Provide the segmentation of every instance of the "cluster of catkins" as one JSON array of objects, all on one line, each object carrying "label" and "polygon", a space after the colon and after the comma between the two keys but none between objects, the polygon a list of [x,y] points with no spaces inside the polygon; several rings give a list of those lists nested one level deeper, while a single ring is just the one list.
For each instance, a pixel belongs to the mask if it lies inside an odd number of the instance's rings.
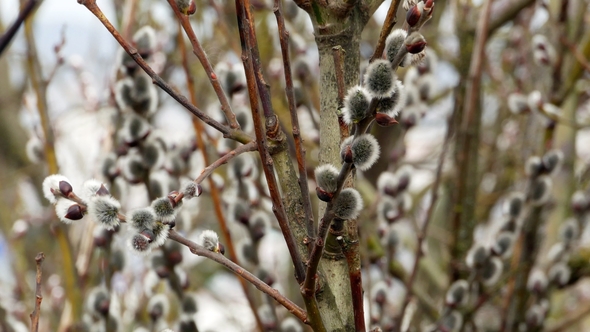
[{"label": "cluster of catkins", "polygon": [[[470,272],[469,279],[456,280],[448,289],[445,298],[445,302],[441,317],[433,330],[440,331],[458,331],[462,328],[464,312],[470,312],[476,304],[479,295],[485,290],[490,291],[497,284],[510,261],[515,243],[520,234],[529,230],[533,223],[537,224],[541,221],[529,217],[532,209],[541,207],[549,201],[551,193],[551,176],[559,167],[563,156],[560,150],[550,150],[542,158],[536,156],[529,158],[525,166],[526,180],[526,189],[524,193],[515,192],[509,195],[503,205],[503,219],[502,224],[491,244],[484,244],[476,241],[468,252],[465,262]],[[549,309],[547,300],[543,297],[530,307],[525,323],[530,328],[536,327],[542,323]],[[545,292],[547,287],[547,278],[537,270],[533,270],[529,276],[528,288],[530,292],[540,294]],[[568,282],[569,274],[566,265],[553,265],[551,281],[562,285]]]}]

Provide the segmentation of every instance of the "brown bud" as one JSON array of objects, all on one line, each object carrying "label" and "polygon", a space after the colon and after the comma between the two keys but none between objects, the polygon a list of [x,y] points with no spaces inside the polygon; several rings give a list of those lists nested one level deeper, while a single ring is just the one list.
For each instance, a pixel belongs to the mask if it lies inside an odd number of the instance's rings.
[{"label": "brown bud", "polygon": [[187,10],[187,15],[193,15],[196,11],[196,5],[195,1],[191,1],[189,6]]},{"label": "brown bud", "polygon": [[[84,214],[84,210],[81,206],[77,204],[73,204],[73,205],[69,207],[65,216],[64,217],[71,220],[79,220],[83,218]],[[60,183],[60,188],[62,182],[65,182],[63,181],[61,182]]]},{"label": "brown bud", "polygon": [[225,254],[225,248],[223,244],[219,243],[218,242],[217,248],[217,252],[223,255]]},{"label": "brown bud", "polygon": [[347,163],[351,163],[353,162],[353,158],[351,146],[349,145],[342,150],[341,155],[342,160]]},{"label": "brown bud", "polygon": [[421,16],[421,11],[418,7],[418,5],[415,5],[409,9],[406,16],[406,20],[409,26],[412,27],[416,25],[419,21]]},{"label": "brown bud", "polygon": [[406,43],[405,43],[407,51],[412,54],[416,54],[422,52],[426,46],[426,41],[424,37],[419,33],[418,32],[414,32],[406,39]]},{"label": "brown bud", "polygon": [[60,181],[58,185],[59,185],[59,189],[62,195],[66,197],[71,193],[73,189],[72,187],[68,182],[64,181]]},{"label": "brown bud", "polygon": [[97,190],[96,195],[101,196],[105,196],[110,194],[110,193],[106,187],[103,185],[105,184],[101,184],[101,187]]},{"label": "brown bud", "polygon": [[328,202],[329,202],[332,200],[333,196],[333,194],[326,191],[319,187],[316,187],[316,193],[318,197],[321,201]]},{"label": "brown bud", "polygon": [[385,113],[378,113],[380,112],[376,113],[375,119],[378,125],[385,127],[387,127],[398,123],[399,122]]},{"label": "brown bud", "polygon": [[155,236],[152,230],[146,229],[142,231],[139,233],[147,238],[148,242],[148,243],[152,243],[155,238]]},{"label": "brown bud", "polygon": [[434,5],[434,0],[426,0],[424,3],[424,12],[429,12],[433,9]]}]

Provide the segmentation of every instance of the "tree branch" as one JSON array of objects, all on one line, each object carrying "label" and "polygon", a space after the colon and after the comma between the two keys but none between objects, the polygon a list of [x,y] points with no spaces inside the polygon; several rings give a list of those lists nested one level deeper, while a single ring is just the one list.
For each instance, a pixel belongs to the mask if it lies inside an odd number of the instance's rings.
[{"label": "tree branch", "polygon": [[41,304],[43,298],[42,294],[41,285],[42,271],[41,266],[45,258],[44,252],[41,252],[36,255],[35,259],[36,265],[36,285],[35,296],[36,300],[34,310],[30,315],[31,323],[31,332],[38,332]]},{"label": "tree branch", "polygon": [[10,26],[0,38],[0,56],[8,46],[18,31],[20,27],[26,19],[30,16],[37,5],[41,3],[42,0],[29,0],[22,8],[17,18],[14,23]]},{"label": "tree branch", "polygon": [[377,59],[382,57],[383,52],[385,47],[385,41],[390,33],[397,22],[396,18],[398,9],[401,2],[400,0],[392,0],[389,7],[387,14],[380,33],[379,39],[375,48],[374,52],[369,61],[372,62]]}]

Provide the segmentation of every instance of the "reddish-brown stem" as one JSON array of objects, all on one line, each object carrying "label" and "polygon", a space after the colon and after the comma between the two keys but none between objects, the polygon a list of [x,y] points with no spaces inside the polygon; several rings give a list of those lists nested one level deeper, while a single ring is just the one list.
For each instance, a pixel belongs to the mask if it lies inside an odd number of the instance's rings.
[{"label": "reddish-brown stem", "polygon": [[426,237],[428,227],[432,218],[432,214],[436,205],[438,198],[438,190],[441,182],[443,165],[453,131],[451,125],[453,122],[454,115],[451,115],[448,121],[448,125],[437,167],[435,177],[431,190],[431,201],[423,220],[422,227],[418,230],[417,240],[414,263],[409,277],[406,284],[406,292],[403,303],[401,308],[397,326],[401,327],[401,324],[404,318],[405,312],[411,300],[413,285],[416,279],[418,273],[420,261],[424,254],[423,249],[423,243]]},{"label": "reddish-brown stem", "polygon": [[30,315],[31,323],[31,332],[37,332],[39,327],[40,309],[41,303],[43,298],[42,294],[41,285],[42,272],[41,265],[45,258],[44,252],[41,252],[36,255],[35,259],[36,265],[36,283],[35,296],[36,300],[34,309]]},{"label": "reddish-brown stem", "polygon": [[23,23],[27,17],[29,17],[37,5],[37,4],[41,3],[41,0],[29,0],[22,8],[17,18],[13,24],[8,28],[0,38],[0,55],[2,54],[16,34]]},{"label": "reddish-brown stem", "polygon": [[176,92],[173,88],[154,72],[152,68],[148,65],[135,48],[130,45],[119,33],[106,17],[96,3],[96,0],[79,0],[79,3],[83,5],[94,14],[124,49],[145,72],[152,78],[153,82],[188,110],[204,122],[215,129],[222,133],[224,137],[233,139],[242,143],[247,143],[253,140],[251,136],[238,129],[233,129],[226,126],[213,119],[188,101],[186,97]]},{"label": "reddish-brown stem", "polygon": [[346,239],[343,237],[338,237],[337,239],[342,248],[342,251],[347,261],[352,300],[354,315],[355,331],[360,332],[366,331],[364,313],[363,293],[361,269],[360,244],[355,222],[354,227],[349,227],[349,233],[350,239]]},{"label": "reddish-brown stem", "polygon": [[[226,220],[223,213],[221,198],[217,186],[212,178],[208,176],[208,181],[215,214],[218,220],[220,228],[225,240],[225,245],[227,249],[230,259],[234,262],[239,264],[236,252]],[[197,105],[196,95],[196,91],[193,78],[190,71],[184,40],[179,27],[178,43],[182,57],[182,64],[186,74],[187,86],[190,96],[193,105]],[[197,119],[193,117],[193,124],[195,132],[197,146],[201,152],[206,165],[209,165],[209,157],[206,145],[203,136],[205,132],[201,122]],[[251,308],[258,327],[262,332],[264,328],[246,281],[238,277],[246,298]]]},{"label": "reddish-brown stem", "polygon": [[[249,3],[245,3],[241,0],[236,0],[236,9],[240,36],[242,48],[242,60],[245,71],[251,109],[258,149],[262,162],[262,167],[266,178],[271,199],[273,206],[273,210],[286,243],[293,263],[295,268],[295,277],[300,284],[304,278],[304,269],[300,254],[287,218],[281,197],[279,187],[274,172],[273,161],[267,147],[267,141],[265,132],[261,122],[261,116],[258,101],[259,96],[264,109],[267,123],[267,127],[278,131],[278,121],[275,115],[270,108],[270,98],[267,87],[262,80],[262,74],[260,70],[260,60],[258,56],[258,48],[251,38],[254,31],[251,20],[248,19],[249,9]],[[253,65],[257,62],[257,66]],[[257,47],[250,47],[252,45]]]},{"label": "reddish-brown stem", "polygon": [[308,236],[312,238],[315,237],[314,219],[309,192],[307,173],[305,158],[306,152],[303,146],[295,103],[292,74],[289,53],[289,34],[286,29],[284,19],[280,9],[280,0],[275,0],[273,9],[277,21],[284,68],[284,72],[286,85],[285,89],[292,125],[292,133],[295,145],[295,150],[299,173],[299,183],[302,194],[303,202],[303,207],[305,212],[307,231]]},{"label": "reddish-brown stem", "polygon": [[254,151],[257,149],[257,143],[254,141],[246,144],[242,145],[231,151],[226,154],[218,159],[210,165],[205,168],[194,181],[195,183],[199,184],[206,178],[216,169],[238,155],[245,152]]},{"label": "reddish-brown stem", "polygon": [[385,42],[388,36],[397,22],[396,18],[399,5],[402,2],[399,0],[392,0],[382,27],[380,35],[374,52],[369,61],[371,62],[382,57],[385,46]]},{"label": "reddish-brown stem", "polygon": [[230,270],[237,275],[245,279],[261,291],[270,296],[287,309],[291,313],[303,322],[307,324],[307,315],[304,310],[273,288],[258,278],[235,263],[231,261],[222,255],[208,250],[201,246],[189,240],[182,236],[174,230],[170,230],[169,239],[177,242],[189,248],[193,254],[208,258],[222,265]]},{"label": "reddish-brown stem", "polygon": [[195,33],[191,25],[187,15],[181,14],[174,0],[168,0],[168,1],[189,39],[193,48],[193,52],[199,60],[208,77],[221,104],[221,108],[229,124],[231,129],[239,129],[240,127],[235,115],[232,110],[226,94],[221,85],[217,76],[214,71],[212,66]]}]

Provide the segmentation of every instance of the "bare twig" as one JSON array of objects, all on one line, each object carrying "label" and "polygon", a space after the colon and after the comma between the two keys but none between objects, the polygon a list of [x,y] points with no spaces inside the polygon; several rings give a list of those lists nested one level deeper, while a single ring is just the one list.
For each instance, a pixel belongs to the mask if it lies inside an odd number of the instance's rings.
[{"label": "bare twig", "polygon": [[247,144],[242,145],[226,154],[205,168],[194,181],[195,183],[199,184],[213,172],[217,168],[222,165],[227,163],[230,160],[240,154],[245,152],[254,151],[258,148],[256,142],[250,142]]},{"label": "bare twig", "polygon": [[298,306],[276,290],[249,272],[245,270],[222,255],[208,250],[201,246],[183,237],[174,230],[170,230],[169,237],[172,240],[184,245],[190,249],[193,254],[206,257],[222,265],[230,270],[237,275],[243,278],[252,284],[258,289],[270,296],[287,309],[291,313],[304,323],[308,324],[307,315],[303,309]]},{"label": "bare twig", "polygon": [[[273,162],[267,147],[267,136],[277,138],[281,133],[276,116],[272,110],[268,88],[262,77],[258,48],[255,40],[253,22],[251,18],[249,1],[236,0],[236,9],[242,49],[242,61],[244,66],[257,143],[259,152],[262,162],[262,166],[267,182],[273,206],[273,210],[288,248],[295,270],[295,277],[298,282],[302,282],[305,274],[301,257],[286,215],[279,188],[274,172]],[[266,121],[267,135],[262,127],[258,100],[259,96],[263,108]]]},{"label": "bare twig", "polygon": [[377,59],[382,57],[383,52],[385,48],[385,41],[390,33],[397,22],[396,18],[399,5],[402,2],[399,0],[392,0],[389,8],[384,22],[382,28],[378,41],[373,54],[368,62],[372,62]]},{"label": "bare twig", "polygon": [[[223,212],[219,189],[212,178],[208,176],[208,181],[215,214],[219,222],[220,228],[225,240],[225,245],[228,250],[229,257],[233,262],[238,263],[237,253]],[[192,104],[197,106],[196,93],[193,78],[190,71],[186,49],[181,31],[179,31],[178,40],[182,57],[182,64],[185,71],[188,91],[189,91]],[[197,146],[201,152],[205,164],[209,165],[209,157],[206,144],[203,138],[205,131],[199,119],[193,118],[193,124],[195,132]],[[239,278],[240,283],[244,292],[246,298],[251,308],[259,329],[263,331],[263,325],[247,284],[244,279]],[[252,147],[257,147],[253,143]]]},{"label": "bare twig", "polygon": [[34,309],[30,315],[31,323],[31,332],[38,332],[40,312],[41,303],[43,298],[42,294],[41,285],[42,272],[41,265],[45,258],[44,252],[41,252],[36,255],[35,259],[36,265],[36,285],[35,296],[36,300]]},{"label": "bare twig", "polygon": [[14,23],[10,26],[0,38],[0,56],[3,52],[5,50],[12,40],[25,20],[29,17],[37,5],[41,3],[42,0],[29,0],[22,8],[17,18]]},{"label": "bare twig", "polygon": [[[334,60],[334,64],[336,80],[338,92],[338,107],[340,111],[344,106],[344,100],[346,92],[345,90],[344,73],[343,53],[344,51],[341,46],[334,46],[332,50]],[[341,114],[339,112],[338,119],[340,131],[340,140],[343,140],[350,135],[349,126],[345,123]]]},{"label": "bare twig", "polygon": [[221,104],[221,108],[229,124],[231,129],[239,129],[240,127],[235,115],[232,110],[228,98],[219,81],[208,58],[199,41],[191,25],[187,15],[181,14],[174,0],[168,0],[168,1],[189,39],[193,48],[193,52],[199,60],[208,77]]},{"label": "bare twig", "polygon": [[432,215],[435,209],[438,198],[438,191],[441,181],[444,162],[453,131],[451,127],[454,117],[452,114],[449,118],[447,132],[443,144],[441,153],[439,157],[435,178],[431,190],[431,201],[424,217],[422,226],[418,231],[414,263],[409,277],[406,284],[406,292],[403,304],[402,305],[398,319],[398,326],[401,327],[401,323],[404,318],[405,312],[411,300],[413,285],[416,279],[419,269],[419,263],[424,254],[423,249],[423,243],[426,238],[428,227],[432,219]]},{"label": "bare twig", "polygon": [[242,143],[247,143],[253,140],[251,136],[238,129],[233,129],[226,126],[213,119],[188,101],[186,97],[177,92],[159,76],[154,72],[152,68],[148,65],[135,48],[130,45],[119,33],[106,17],[96,3],[96,0],[79,0],[78,2],[83,5],[95,15],[124,49],[145,72],[152,78],[153,82],[188,110],[204,122],[215,129],[222,133],[224,137],[233,139]]},{"label": "bare twig", "polygon": [[356,221],[349,229],[348,235],[350,239],[340,236],[337,239],[342,248],[342,251],[347,261],[350,285],[351,289],[355,328],[355,332],[362,332],[366,331],[365,323],[364,310],[363,293],[361,267],[361,259],[359,247],[360,245]]},{"label": "bare twig", "polygon": [[307,173],[305,158],[306,152],[303,146],[299,125],[299,121],[295,104],[295,99],[293,85],[293,80],[289,52],[289,34],[285,27],[285,22],[281,10],[279,0],[275,0],[273,10],[276,17],[280,39],[280,44],[282,53],[286,86],[285,88],[292,125],[292,133],[295,144],[295,150],[299,173],[299,183],[303,200],[303,207],[305,212],[307,231],[309,237],[315,237],[314,219],[309,192]]}]

